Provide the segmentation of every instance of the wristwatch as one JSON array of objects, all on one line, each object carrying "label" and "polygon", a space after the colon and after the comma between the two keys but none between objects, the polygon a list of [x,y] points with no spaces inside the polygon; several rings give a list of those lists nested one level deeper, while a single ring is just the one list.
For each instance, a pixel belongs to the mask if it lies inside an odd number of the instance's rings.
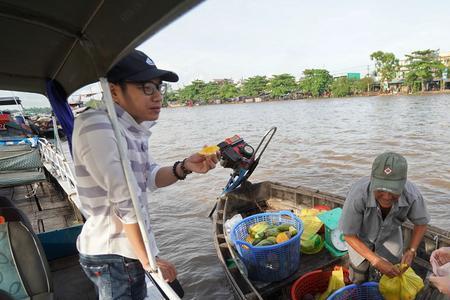
[{"label": "wristwatch", "polygon": [[407,249],[410,251],[414,254],[415,257],[417,254],[416,249],[411,247]]}]

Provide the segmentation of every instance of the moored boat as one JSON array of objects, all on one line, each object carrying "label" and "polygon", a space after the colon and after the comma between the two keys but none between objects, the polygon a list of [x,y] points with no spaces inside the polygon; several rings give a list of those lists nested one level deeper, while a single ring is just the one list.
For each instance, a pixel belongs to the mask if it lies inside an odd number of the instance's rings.
[{"label": "moored boat", "polygon": [[[290,299],[290,291],[292,283],[306,273],[319,269],[330,269],[336,265],[348,265],[348,256],[334,257],[324,248],[316,254],[309,255],[301,254],[299,267],[295,273],[283,280],[276,282],[265,283],[253,281],[248,278],[246,269],[235,249],[230,244],[224,224],[236,214],[240,214],[245,217],[259,213],[283,210],[288,210],[298,214],[302,208],[311,208],[317,205],[326,206],[330,208],[342,207],[345,199],[344,197],[300,186],[293,187],[272,182],[264,182],[253,184],[247,182],[237,189],[222,196],[218,199],[217,208],[213,221],[214,242],[219,260],[223,267],[228,280],[233,290],[236,299]],[[424,238],[417,250],[417,255],[412,266],[414,270],[421,278],[425,278],[428,273],[432,270],[429,260],[432,251],[440,247],[450,246],[450,232],[433,226],[429,226]],[[407,246],[412,230],[412,224],[406,223],[402,226],[403,231],[404,243]],[[429,299],[425,290],[418,295],[416,299]]]}]

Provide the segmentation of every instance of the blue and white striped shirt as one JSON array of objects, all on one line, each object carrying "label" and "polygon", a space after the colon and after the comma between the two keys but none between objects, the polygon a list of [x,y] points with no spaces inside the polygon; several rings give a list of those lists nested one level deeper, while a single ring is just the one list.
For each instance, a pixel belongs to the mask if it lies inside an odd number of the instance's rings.
[{"label": "blue and white striped shirt", "polygon": [[[131,258],[137,258],[125,234],[122,223],[129,224],[138,223],[120,160],[116,139],[106,111],[102,110],[88,110],[79,115],[75,121],[73,136],[73,156],[81,212],[87,219],[77,241],[77,248],[80,253],[89,255],[116,254]],[[136,187],[139,204],[139,209],[143,212],[144,222],[148,232],[151,251],[157,256],[158,250],[150,223],[147,190],[156,190],[155,177],[160,167],[151,157],[148,150],[148,141],[151,135],[150,129],[156,122],[144,122],[139,124],[122,108],[116,104],[115,106],[122,135],[122,143],[127,146],[127,153],[129,162],[137,183]]]}]

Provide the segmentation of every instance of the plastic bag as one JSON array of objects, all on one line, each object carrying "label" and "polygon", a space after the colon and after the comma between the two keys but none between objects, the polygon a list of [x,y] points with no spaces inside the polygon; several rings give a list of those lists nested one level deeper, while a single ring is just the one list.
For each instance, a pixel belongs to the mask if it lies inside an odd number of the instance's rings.
[{"label": "plastic bag", "polygon": [[379,283],[379,289],[381,293],[385,300],[414,300],[417,294],[424,286],[423,280],[416,274],[412,268],[405,265],[397,265],[401,270],[406,267],[407,267],[406,271],[401,274],[401,275],[391,278],[386,275],[382,276]]},{"label": "plastic bag", "polygon": [[323,224],[317,216],[317,215],[320,211],[316,209],[302,209],[299,216],[302,221],[304,226],[304,230],[302,236],[302,240],[310,240],[319,230],[322,226]]},{"label": "plastic bag", "polygon": [[239,222],[243,219],[241,215],[239,214],[237,214],[232,217],[232,218],[227,220],[224,225],[226,230],[226,233],[229,234],[230,234],[232,228]]},{"label": "plastic bag", "polygon": [[300,251],[303,253],[312,255],[317,253],[323,249],[324,245],[324,241],[320,235],[318,234],[314,234],[311,238],[307,240],[301,239],[301,247]]},{"label": "plastic bag", "polygon": [[343,270],[341,266],[336,266],[334,270],[333,269],[332,274],[330,278],[327,290],[317,299],[319,300],[324,300],[328,298],[333,292],[345,286]]},{"label": "plastic bag", "polygon": [[225,227],[225,238],[228,243],[232,246],[235,246],[233,242],[229,237],[230,234],[233,227],[243,219],[241,215],[239,214],[237,214],[232,217],[232,218],[227,220],[224,225]]},{"label": "plastic bag", "polygon": [[447,259],[450,255],[450,247],[443,247],[439,249],[434,251],[433,251],[430,258],[430,262],[432,266],[433,272],[435,276],[450,276],[450,260]]}]

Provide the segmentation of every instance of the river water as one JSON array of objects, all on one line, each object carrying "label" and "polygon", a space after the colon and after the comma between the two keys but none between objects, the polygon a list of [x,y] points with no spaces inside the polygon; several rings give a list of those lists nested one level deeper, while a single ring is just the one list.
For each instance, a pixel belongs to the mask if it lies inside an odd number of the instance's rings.
[{"label": "river water", "polygon": [[[170,165],[197,151],[205,144],[217,144],[225,138],[239,133],[250,144],[256,146],[265,131],[276,125],[278,130],[251,179],[253,182],[270,180],[294,186],[302,185],[342,195],[346,194],[350,184],[362,176],[369,176],[373,159],[383,151],[395,151],[405,155],[409,164],[409,179],[418,185],[427,201],[433,224],[450,230],[449,212],[450,208],[450,95],[435,95],[431,96],[394,96],[272,102],[231,105],[218,105],[187,108],[163,109],[150,141],[152,155],[163,165]],[[206,175],[191,175],[184,181],[153,193],[151,199],[152,222],[155,229],[161,255],[175,264],[186,293],[186,299],[231,299],[232,295],[213,248],[211,220],[206,217],[229,177],[230,171],[219,166]]]}]

